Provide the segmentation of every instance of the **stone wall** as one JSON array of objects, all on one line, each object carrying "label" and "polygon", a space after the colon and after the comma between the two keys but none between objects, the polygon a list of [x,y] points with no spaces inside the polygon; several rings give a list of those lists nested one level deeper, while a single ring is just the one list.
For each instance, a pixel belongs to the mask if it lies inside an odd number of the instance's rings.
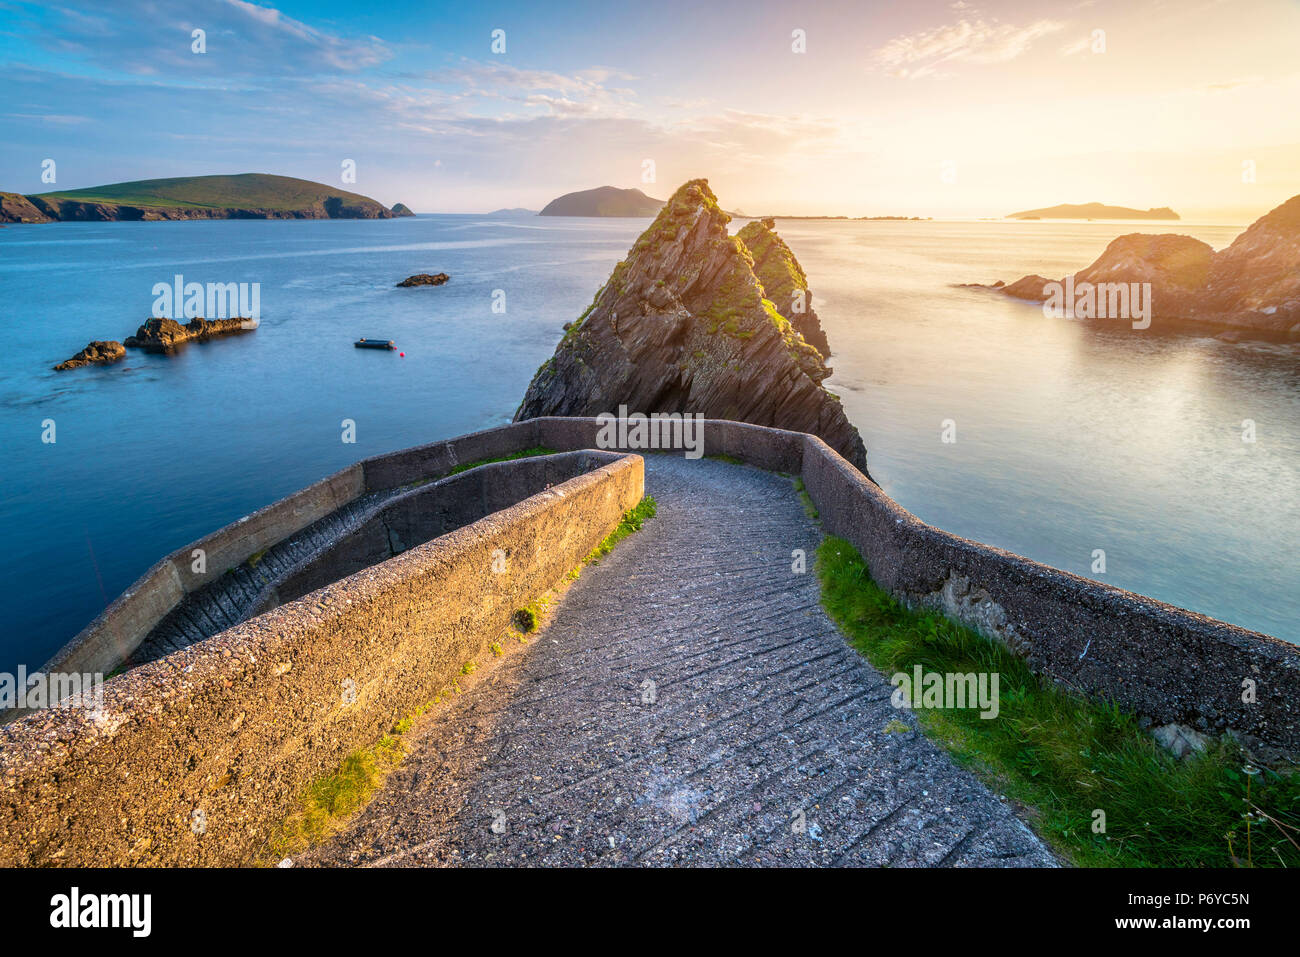
[{"label": "stone wall", "polygon": [[[31,714],[0,728],[0,865],[234,865],[252,862],[310,781],[335,769],[349,752],[377,741],[397,721],[450,685],[466,661],[484,658],[490,644],[508,633],[512,613],[560,583],[643,496],[644,464],[639,456],[583,452],[559,457],[576,476],[157,661],[133,669],[107,682],[102,711],[50,709]],[[486,495],[488,508],[511,489],[511,474],[538,466],[536,459],[483,466],[458,486],[463,494]],[[378,466],[380,476],[399,475],[403,459],[388,457]],[[527,427],[509,432],[527,448],[536,430]],[[506,573],[491,570],[497,549],[507,557]],[[421,451],[406,463],[433,461],[428,449],[449,447],[444,443]],[[195,811],[202,813],[202,834],[194,832]]]},{"label": "stone wall", "polygon": [[[132,670],[108,683],[104,712],[42,711],[0,729],[0,864],[230,864],[250,861],[306,782],[336,767],[344,754],[383,735],[392,721],[429,698],[506,627],[510,613],[559,581],[643,494],[643,462],[636,456],[583,453],[607,464],[507,507],[518,463],[483,466],[459,486],[488,516],[370,566],[178,653]],[[1114,701],[1154,722],[1236,733],[1294,753],[1300,751],[1300,647],[947,534],[918,520],[815,436],[731,422],[710,421],[704,429],[705,454],[730,456],[768,470],[801,476],[828,533],[848,539],[861,551],[878,583],[909,604],[937,608],[1011,647],[1041,674],[1086,695]],[[595,448],[600,424],[593,418],[541,418],[366,460],[199,542],[236,563],[359,494],[420,483],[463,464],[538,446],[575,451]],[[190,586],[179,563],[188,562],[188,547],[155,566],[61,657],[68,662],[110,660],[120,636],[167,611]],[[496,547],[510,555],[510,576],[486,573]],[[207,816],[206,834],[194,836],[189,823],[196,808]],[[356,702],[343,706],[339,692],[348,680],[356,684]],[[580,473],[598,461],[574,458],[567,466]],[[1243,682],[1254,683],[1255,703],[1243,703]],[[305,572],[295,591],[320,583]]]}]

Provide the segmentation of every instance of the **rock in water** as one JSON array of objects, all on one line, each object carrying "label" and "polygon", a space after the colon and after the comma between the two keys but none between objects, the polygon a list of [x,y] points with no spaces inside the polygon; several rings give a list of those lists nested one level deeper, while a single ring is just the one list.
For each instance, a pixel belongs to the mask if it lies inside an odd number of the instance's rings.
[{"label": "rock in water", "polygon": [[409,287],[430,285],[431,286],[436,286],[444,284],[449,281],[450,276],[445,273],[432,274],[416,274],[396,284],[397,287]]},{"label": "rock in water", "polygon": [[773,303],[781,314],[788,318],[807,343],[817,349],[824,358],[831,354],[827,338],[812,307],[812,296],[805,273],[789,248],[774,230],[774,219],[767,218],[749,223],[737,233],[754,258],[754,271],[764,290],[764,296]]},{"label": "rock in water", "polygon": [[240,318],[209,320],[194,318],[184,325],[171,318],[151,318],[139,327],[135,335],[127,338],[125,342],[126,347],[139,348],[149,352],[170,353],[176,351],[180,346],[192,341],[204,341],[221,336],[254,330],[257,324],[255,320]]},{"label": "rock in water", "polygon": [[[816,434],[865,473],[865,445],[835,396],[820,385],[830,373],[817,349],[810,345],[772,301],[764,298],[764,288],[754,270],[755,259],[741,238],[727,235],[728,216],[719,206],[705,179],[688,181],[674,195],[599,292],[586,312],[567,330],[555,352],[531,381],[515,420],[548,415],[594,416],[626,405],[630,412],[703,413],[707,418],[729,419]],[[791,268],[803,275],[790,253]]]},{"label": "rock in water", "polygon": [[121,360],[126,354],[123,344],[117,341],[103,341],[97,340],[89,343],[86,347],[69,359],[53,367],[55,371],[64,371],[94,364],[105,364]]},{"label": "rock in water", "polygon": [[[1173,234],[1127,234],[1114,239],[1095,262],[1072,276],[1077,291],[1082,285],[1150,283],[1150,308],[1155,320],[1168,320],[1230,342],[1252,337],[1300,339],[1300,194],[1258,219],[1226,248],[1216,253],[1210,245],[1188,236]],[[1049,280],[1033,274],[1011,283],[992,287],[1009,296],[1034,301],[1046,301]]]}]

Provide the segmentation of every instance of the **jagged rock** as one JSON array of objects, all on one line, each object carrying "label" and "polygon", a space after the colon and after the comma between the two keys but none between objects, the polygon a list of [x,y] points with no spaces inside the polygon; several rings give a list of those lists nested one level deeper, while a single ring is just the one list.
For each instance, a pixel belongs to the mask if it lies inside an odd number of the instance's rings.
[{"label": "jagged rock", "polygon": [[1211,309],[1222,312],[1266,312],[1269,308],[1295,316],[1290,322],[1300,321],[1300,195],[1296,195],[1255,222],[1225,249],[1215,255],[1209,269],[1208,285],[1212,298]]},{"label": "jagged rock", "polygon": [[415,214],[404,204],[400,202],[392,206],[390,210],[394,217],[401,217],[414,216]]},{"label": "jagged rock", "polygon": [[123,344],[117,341],[107,341],[97,340],[89,343],[86,347],[69,359],[53,367],[55,371],[64,371],[94,364],[105,364],[121,360],[126,354]]},{"label": "jagged rock", "polygon": [[[1258,219],[1228,247],[1216,253],[1207,243],[1179,234],[1128,234],[1116,238],[1093,264],[1073,275],[1075,288],[1084,283],[1151,283],[1151,316],[1231,342],[1253,337],[1300,339],[1300,194]],[[990,287],[1012,297],[1041,302],[1049,298],[1042,288],[1051,281],[1033,274],[1009,284]]]},{"label": "jagged rock", "polygon": [[826,335],[812,306],[812,294],[808,287],[807,277],[793,253],[775,231],[774,219],[767,218],[749,223],[737,234],[749,250],[754,260],[754,271],[763,286],[765,298],[772,301],[782,315],[788,318],[807,343],[817,349],[823,357],[829,357],[831,353]]},{"label": "jagged rock", "polygon": [[257,325],[256,320],[240,318],[210,320],[195,318],[183,325],[171,318],[151,318],[138,328],[136,334],[125,339],[125,346],[144,350],[148,352],[169,353],[176,351],[180,346],[193,341],[204,341],[214,338],[254,330]]},{"label": "jagged rock", "polygon": [[750,251],[740,238],[727,235],[728,215],[720,208],[705,179],[689,181],[675,193],[596,296],[591,306],[572,326],[530,384],[515,420],[547,415],[592,416],[626,407],[632,412],[695,413],[816,434],[865,472],[866,448],[837,398],[819,385],[829,373],[820,354],[763,293]]},{"label": "jagged rock", "polygon": [[432,274],[416,274],[396,284],[399,287],[432,286],[436,286],[444,284],[451,279],[449,275],[445,273]]}]

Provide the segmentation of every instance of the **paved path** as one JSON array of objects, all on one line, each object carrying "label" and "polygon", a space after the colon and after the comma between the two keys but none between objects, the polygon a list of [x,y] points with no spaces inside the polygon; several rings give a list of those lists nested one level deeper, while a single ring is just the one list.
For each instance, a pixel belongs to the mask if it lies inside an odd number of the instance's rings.
[{"label": "paved path", "polygon": [[[812,563],[820,532],[806,516],[789,480],[744,466],[647,455],[647,491],[659,502],[659,514],[573,585],[533,647],[504,659],[491,674],[407,736],[413,752],[372,803],[331,843],[301,856],[296,864],[436,865],[715,864],[739,865],[1052,865],[1052,855],[1006,806],[917,732],[886,731],[893,721],[915,721],[889,704],[890,685],[850,648],[821,609]],[[791,573],[793,549],[807,552],[808,573]]]}]

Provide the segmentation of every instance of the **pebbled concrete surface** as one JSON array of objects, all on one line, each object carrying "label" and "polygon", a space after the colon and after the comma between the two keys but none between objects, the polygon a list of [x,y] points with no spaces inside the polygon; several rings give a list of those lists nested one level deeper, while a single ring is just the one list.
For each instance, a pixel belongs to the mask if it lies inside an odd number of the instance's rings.
[{"label": "pebbled concrete surface", "polygon": [[[631,865],[1054,866],[1051,853],[1011,810],[916,731],[885,730],[898,719],[913,727],[912,716],[889,705],[890,684],[854,652],[822,611],[812,562],[821,533],[805,515],[789,479],[744,466],[646,455],[646,491],[659,501],[659,515],[575,583],[531,649],[508,656],[469,690],[406,735],[412,753],[367,808],[328,844],[299,855],[296,865]],[[791,550],[804,549],[809,570],[800,576],[791,571]]]}]

